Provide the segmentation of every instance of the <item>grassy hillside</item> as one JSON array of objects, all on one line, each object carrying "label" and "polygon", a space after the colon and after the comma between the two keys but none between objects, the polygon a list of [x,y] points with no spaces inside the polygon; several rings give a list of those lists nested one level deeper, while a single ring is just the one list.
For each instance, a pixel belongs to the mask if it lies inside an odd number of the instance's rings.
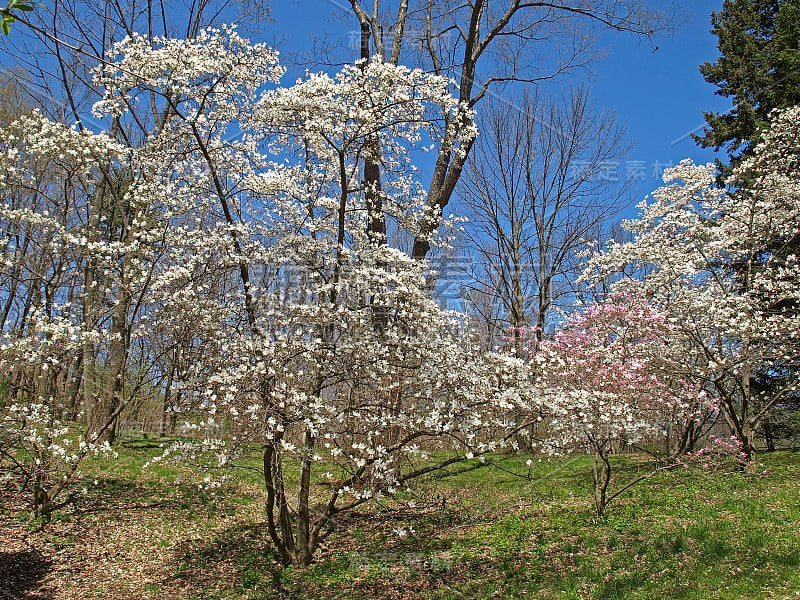
[{"label": "grassy hillside", "polygon": [[[0,591],[10,598],[336,599],[633,598],[800,598],[800,453],[760,455],[758,467],[747,473],[675,471],[644,482],[621,497],[601,519],[593,514],[591,498],[591,462],[584,458],[556,460],[534,458],[529,470],[526,456],[493,457],[485,467],[477,463],[458,466],[454,475],[430,477],[412,492],[339,517],[337,529],[313,566],[305,570],[281,569],[273,558],[262,522],[263,485],[255,472],[240,469],[220,489],[205,488],[205,473],[189,466],[140,468],[158,449],[148,440],[128,440],[121,449],[119,462],[90,464],[84,483],[87,489],[41,530],[31,524],[18,501],[5,489],[0,502]],[[637,457],[623,456],[616,458],[620,480],[634,475],[642,462]]]}]

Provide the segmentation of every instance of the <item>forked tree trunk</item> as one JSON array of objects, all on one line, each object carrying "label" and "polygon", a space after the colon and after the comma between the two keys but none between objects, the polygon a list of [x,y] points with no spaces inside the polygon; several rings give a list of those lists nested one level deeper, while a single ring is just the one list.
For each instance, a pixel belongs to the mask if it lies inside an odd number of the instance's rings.
[{"label": "forked tree trunk", "polygon": [[607,453],[605,443],[595,447],[593,467],[594,493],[595,506],[598,516],[603,516],[608,505],[608,489],[612,475],[612,468]]},{"label": "forked tree trunk", "polygon": [[270,537],[284,565],[302,568],[310,565],[321,538],[324,536],[323,530],[337,512],[338,489],[333,489],[326,505],[318,510],[311,510],[311,479],[313,448],[316,441],[309,429],[304,435],[305,454],[301,461],[296,510],[290,507],[282,469],[281,438],[279,437],[264,446],[263,461],[263,472],[267,494],[266,507],[267,526]]}]

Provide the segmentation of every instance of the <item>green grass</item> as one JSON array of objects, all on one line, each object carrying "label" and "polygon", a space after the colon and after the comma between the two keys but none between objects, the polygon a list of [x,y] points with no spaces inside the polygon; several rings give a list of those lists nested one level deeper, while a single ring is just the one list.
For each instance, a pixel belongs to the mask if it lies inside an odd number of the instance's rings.
[{"label": "green grass", "polygon": [[[453,467],[451,476],[434,475],[418,484],[413,492],[339,516],[337,528],[308,569],[279,568],[263,525],[263,485],[256,472],[237,470],[228,484],[210,494],[197,491],[204,473],[188,466],[157,465],[142,472],[141,466],[159,450],[149,440],[127,442],[120,450],[120,461],[87,464],[86,477],[98,480],[79,505],[53,521],[36,540],[78,564],[102,550],[120,559],[121,577],[83,589],[76,583],[65,584],[73,596],[112,595],[119,598],[312,599],[424,598],[429,599],[494,598],[630,599],[671,598],[702,599],[800,598],[800,454],[783,452],[759,456],[760,465],[751,472],[673,471],[640,483],[613,503],[604,517],[596,517],[591,502],[591,461],[584,457],[559,460],[534,458],[530,479],[508,473],[528,474],[527,456],[494,456],[487,467]],[[614,457],[618,482],[635,475],[643,465],[638,457]],[[90,547],[78,533],[110,527],[115,535],[96,536],[107,548]],[[126,575],[137,555],[140,559],[135,576]],[[154,548],[161,558],[150,559]]]}]

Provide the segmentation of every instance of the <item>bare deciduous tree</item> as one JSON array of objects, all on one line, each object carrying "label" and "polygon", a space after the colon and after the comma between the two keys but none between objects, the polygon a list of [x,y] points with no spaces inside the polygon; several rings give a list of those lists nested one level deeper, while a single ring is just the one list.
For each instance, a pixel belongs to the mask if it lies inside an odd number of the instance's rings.
[{"label": "bare deciduous tree", "polygon": [[597,238],[605,223],[621,206],[626,186],[614,169],[626,150],[622,133],[611,114],[592,111],[588,90],[581,88],[555,99],[540,94],[522,97],[518,106],[498,101],[489,102],[481,123],[482,134],[470,158],[460,189],[460,196],[470,220],[464,231],[471,258],[468,297],[471,306],[493,306],[491,313],[479,314],[481,320],[496,319],[488,327],[498,335],[512,336],[515,329],[532,326],[535,344],[542,340],[547,320],[552,308],[565,298],[572,298],[575,277],[580,266],[578,252],[588,239]]}]

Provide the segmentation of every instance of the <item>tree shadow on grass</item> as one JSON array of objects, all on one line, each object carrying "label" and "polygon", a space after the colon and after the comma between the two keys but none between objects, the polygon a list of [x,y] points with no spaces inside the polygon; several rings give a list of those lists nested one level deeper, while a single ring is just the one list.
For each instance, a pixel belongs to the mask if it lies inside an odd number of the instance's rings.
[{"label": "tree shadow on grass", "polygon": [[169,503],[162,500],[148,501],[152,493],[147,488],[123,480],[103,479],[84,497],[77,494],[71,494],[62,504],[59,509],[71,504],[73,508],[73,514],[79,517],[94,513],[115,513],[121,511],[163,507]]},{"label": "tree shadow on grass", "polygon": [[179,487],[171,486],[163,488],[155,488],[151,485],[138,483],[122,478],[101,478],[96,483],[85,497],[74,493],[63,505],[73,504],[72,513],[78,517],[95,513],[106,513],[112,515],[148,510],[192,510],[204,504],[193,485],[184,485]]},{"label": "tree shadow on grass", "polygon": [[[318,551],[315,563],[307,569],[284,568],[279,562],[264,524],[243,524],[219,531],[212,537],[185,540],[175,548],[172,563],[168,566],[169,578],[164,587],[182,595],[208,598],[235,597],[243,600],[253,598],[276,600],[336,600],[346,598],[384,598],[388,600],[422,598],[427,593],[440,587],[437,578],[452,567],[448,556],[436,541],[436,533],[452,525],[453,516],[448,512],[432,506],[422,509],[384,509],[373,513],[354,511],[339,515],[342,519],[328,543]],[[398,538],[390,533],[398,525],[411,525],[427,539],[423,548],[418,539]]]},{"label": "tree shadow on grass", "polygon": [[25,551],[0,551],[0,598],[11,600],[48,600],[53,596],[48,592],[40,588],[40,583],[47,573],[50,567],[50,561],[40,553],[34,550]]},{"label": "tree shadow on grass", "polygon": [[437,499],[414,506],[375,506],[373,511],[348,511],[337,516],[336,526],[325,546],[319,550],[314,563],[305,570],[287,569],[280,578],[285,588],[275,598],[297,600],[334,600],[346,598],[353,600],[415,600],[425,598],[463,598],[455,589],[464,582],[452,557],[452,530],[463,524],[462,514]]},{"label": "tree shadow on grass", "polygon": [[168,586],[173,586],[189,593],[211,598],[235,591],[238,598],[270,597],[281,592],[279,575],[281,566],[275,557],[265,526],[258,524],[241,524],[234,527],[222,530],[212,537],[185,540],[175,548],[173,561],[169,568],[171,576]]}]

